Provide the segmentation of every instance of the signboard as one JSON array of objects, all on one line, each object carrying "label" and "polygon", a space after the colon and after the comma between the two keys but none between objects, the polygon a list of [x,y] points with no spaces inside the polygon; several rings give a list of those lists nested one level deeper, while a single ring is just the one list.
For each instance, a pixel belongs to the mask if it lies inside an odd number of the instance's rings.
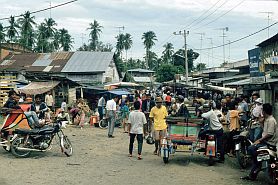
[{"label": "signboard", "polygon": [[261,61],[260,56],[260,48],[256,48],[248,51],[248,55],[250,70],[250,82],[254,84],[263,83],[265,82],[265,74],[264,63]]}]

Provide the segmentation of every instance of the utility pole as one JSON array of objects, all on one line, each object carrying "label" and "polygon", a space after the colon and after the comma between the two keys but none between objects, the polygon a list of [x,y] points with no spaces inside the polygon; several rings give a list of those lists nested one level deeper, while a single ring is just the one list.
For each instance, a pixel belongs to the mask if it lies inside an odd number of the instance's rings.
[{"label": "utility pole", "polygon": [[227,32],[229,30],[228,27],[224,27],[226,28],[221,28],[217,30],[222,30],[223,33],[222,36],[219,36],[223,38],[223,55],[224,65],[226,63],[225,54],[225,37],[227,37],[225,34],[225,30]]},{"label": "utility pole", "polygon": [[[211,48],[211,60],[213,64],[213,39],[211,38],[206,38],[210,40]],[[208,68],[210,66],[209,59],[208,60]],[[208,54],[208,56],[209,56],[209,55]]]},{"label": "utility pole", "polygon": [[183,31],[184,32],[180,31],[177,33],[175,32],[172,34],[177,35],[182,35],[184,38],[184,45],[185,51],[184,55],[185,61],[185,71],[186,75],[185,73],[186,80],[186,84],[188,87],[188,67],[187,52],[187,36],[189,33],[190,32],[185,30]]},{"label": "utility pole", "polygon": [[230,40],[226,40],[228,41],[228,47],[229,45],[228,49],[229,49],[228,62],[230,62],[230,47],[231,41]]},{"label": "utility pole", "polygon": [[270,15],[274,14],[274,12],[270,12],[269,11],[265,12],[259,12],[262,13],[267,14],[268,27],[267,31],[268,29],[268,39],[269,37],[269,32],[270,28],[269,28],[271,17],[270,19]]},{"label": "utility pole", "polygon": [[199,61],[200,59],[199,63],[202,63],[202,53],[201,55],[203,41],[203,36],[206,34],[204,33],[196,33],[196,34],[200,35],[201,44],[199,56]]}]

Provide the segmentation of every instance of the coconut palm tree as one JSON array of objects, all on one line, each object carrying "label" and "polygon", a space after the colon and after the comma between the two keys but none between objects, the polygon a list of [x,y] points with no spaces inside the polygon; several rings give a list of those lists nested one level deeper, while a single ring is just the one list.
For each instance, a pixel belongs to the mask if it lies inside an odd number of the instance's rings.
[{"label": "coconut palm tree", "polygon": [[35,51],[40,52],[47,52],[49,51],[47,43],[47,39],[46,32],[45,33],[46,29],[46,28],[44,23],[42,23],[38,26],[36,35],[37,37],[37,42],[36,46]]},{"label": "coconut palm tree", "polygon": [[21,17],[17,20],[18,24],[20,27],[21,38],[20,39],[20,43],[27,48],[32,48],[34,42],[31,40],[34,40],[35,39],[31,36],[34,36],[34,30],[33,26],[37,24],[35,23],[34,19],[34,16],[31,16],[31,13],[28,11],[23,14],[23,17]]},{"label": "coconut palm tree", "polygon": [[18,31],[16,30],[20,27],[19,26],[16,22],[14,17],[12,15],[9,20],[9,26],[6,27],[7,31],[7,37],[9,38],[9,42],[15,42],[16,40],[16,36],[18,36]]},{"label": "coconut palm tree", "polygon": [[117,51],[120,55],[120,56],[122,60],[122,52],[125,48],[124,41],[125,43],[125,35],[121,33],[122,34],[120,34],[116,37],[117,41],[116,46],[116,53]]},{"label": "coconut palm tree", "polygon": [[146,58],[145,56],[147,68],[149,68],[149,57],[148,57],[150,49],[155,45],[155,42],[153,41],[157,41],[156,35],[153,31],[150,31],[143,33],[142,37],[144,46],[145,46],[146,52]]},{"label": "coconut palm tree", "polygon": [[72,47],[73,40],[71,36],[66,29],[63,28],[59,30],[59,42],[63,51],[69,51]]},{"label": "coconut palm tree", "polygon": [[57,27],[57,23],[51,18],[45,19],[45,22],[43,23],[46,29],[45,31],[45,35],[47,39],[52,38],[57,30],[55,27],[56,25]]},{"label": "coconut palm tree", "polygon": [[127,60],[127,52],[131,47],[133,43],[132,39],[131,34],[127,33],[124,35],[124,40],[123,45],[126,52],[126,62]]},{"label": "coconut palm tree", "polygon": [[163,58],[162,56],[164,62],[168,64],[170,64],[172,59],[172,55],[174,54],[174,48],[172,43],[166,43],[163,47],[165,48],[163,52],[162,51],[163,56]]},{"label": "coconut palm tree", "polygon": [[97,47],[98,40],[100,36],[101,31],[102,32],[101,28],[103,28],[95,19],[94,22],[89,24],[90,27],[86,29],[89,30],[90,30],[90,42],[91,40],[90,46],[93,51],[96,51]]}]

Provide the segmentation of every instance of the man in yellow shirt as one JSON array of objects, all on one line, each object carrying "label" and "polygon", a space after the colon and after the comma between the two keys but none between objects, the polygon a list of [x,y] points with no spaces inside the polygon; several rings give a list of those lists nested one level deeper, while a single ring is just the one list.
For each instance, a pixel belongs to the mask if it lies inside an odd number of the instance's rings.
[{"label": "man in yellow shirt", "polygon": [[164,137],[165,137],[166,133],[167,126],[165,118],[168,115],[166,107],[162,105],[162,99],[161,97],[157,97],[156,100],[156,106],[151,109],[150,116],[149,115],[151,123],[153,123],[154,128],[155,142],[155,149],[154,154],[157,155],[159,151],[158,149],[160,149],[160,139]]}]

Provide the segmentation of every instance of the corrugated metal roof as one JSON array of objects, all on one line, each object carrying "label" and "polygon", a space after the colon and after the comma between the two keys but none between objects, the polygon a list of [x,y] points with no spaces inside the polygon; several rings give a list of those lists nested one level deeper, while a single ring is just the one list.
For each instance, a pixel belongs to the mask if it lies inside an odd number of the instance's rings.
[{"label": "corrugated metal roof", "polygon": [[105,72],[110,63],[113,59],[113,52],[94,52],[82,51],[78,51],[74,53],[65,66],[62,70],[61,72]]},{"label": "corrugated metal roof", "polygon": [[137,68],[138,69],[132,69],[127,71],[130,72],[135,72],[148,73],[154,73],[155,71],[145,69]]},{"label": "corrugated metal roof", "polygon": [[53,61],[50,59],[51,55],[50,53],[45,53],[47,54],[40,54],[38,58],[32,65],[33,66],[46,66],[51,65],[49,64]]}]

